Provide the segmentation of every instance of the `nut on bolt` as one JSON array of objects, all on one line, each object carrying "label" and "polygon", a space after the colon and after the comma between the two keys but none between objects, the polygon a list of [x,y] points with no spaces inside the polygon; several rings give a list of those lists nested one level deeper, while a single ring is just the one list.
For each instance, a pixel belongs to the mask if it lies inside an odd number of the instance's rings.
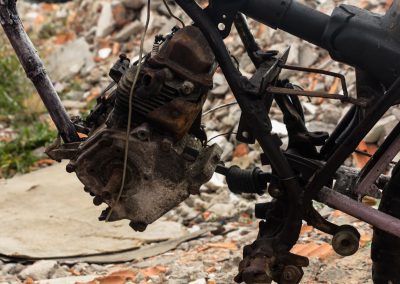
[{"label": "nut on bolt", "polygon": [[143,223],[136,223],[131,221],[129,225],[134,231],[140,232],[144,232],[146,230],[147,226],[147,224]]},{"label": "nut on bolt", "polygon": [[181,85],[180,90],[184,95],[189,95],[194,91],[194,87],[195,87],[193,83],[189,81],[186,81]]},{"label": "nut on bolt", "polygon": [[299,283],[303,275],[304,274],[302,269],[299,267],[292,265],[287,265],[289,266],[285,266],[281,276],[281,282],[278,283]]},{"label": "nut on bolt", "polygon": [[164,139],[161,143],[161,150],[164,152],[169,152],[171,150],[172,146],[172,142],[170,140],[166,139]]},{"label": "nut on bolt", "polygon": [[73,173],[76,169],[76,168],[75,164],[71,163],[69,163],[66,167],[66,171],[69,173]]}]

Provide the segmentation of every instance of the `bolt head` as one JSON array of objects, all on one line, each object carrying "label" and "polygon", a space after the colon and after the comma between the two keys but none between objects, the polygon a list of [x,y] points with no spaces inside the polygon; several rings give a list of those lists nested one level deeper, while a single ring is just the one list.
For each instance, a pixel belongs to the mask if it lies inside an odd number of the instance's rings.
[{"label": "bolt head", "polygon": [[185,81],[182,85],[180,89],[183,94],[185,95],[189,95],[193,92],[194,88],[195,87],[193,83],[189,81]]},{"label": "bolt head", "polygon": [[76,168],[77,167],[73,164],[69,163],[66,167],[66,171],[69,173],[71,173],[75,172]]}]

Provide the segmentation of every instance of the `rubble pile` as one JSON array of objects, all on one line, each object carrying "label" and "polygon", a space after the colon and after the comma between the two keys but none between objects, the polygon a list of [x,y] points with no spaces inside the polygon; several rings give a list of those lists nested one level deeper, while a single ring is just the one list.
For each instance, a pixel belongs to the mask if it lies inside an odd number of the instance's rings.
[{"label": "rubble pile", "polygon": [[[129,279],[134,283],[204,284],[221,283],[232,283],[241,257],[241,248],[255,239],[257,232],[257,222],[254,218],[254,204],[267,200],[267,196],[245,195],[239,196],[229,192],[223,177],[215,175],[202,189],[199,196],[192,196],[177,208],[165,215],[163,219],[183,224],[192,232],[207,228],[211,231],[194,240],[181,243],[176,249],[159,255],[120,264],[101,265],[83,262],[74,263],[45,260],[29,263],[19,263],[0,258],[0,283],[32,283],[37,280],[41,283],[121,283]],[[47,70],[70,115],[84,115],[95,105],[96,99],[111,81],[107,73],[122,52],[132,59],[138,56],[140,39],[146,19],[147,0],[119,0],[105,1],[77,0],[63,5],[43,4],[39,5],[18,1],[21,17],[35,44],[47,63]],[[297,253],[311,257],[311,265],[306,272],[304,283],[343,283],[343,277],[349,278],[349,283],[370,283],[370,264],[368,254],[371,232],[370,227],[339,212],[321,206],[324,216],[339,224],[352,223],[362,232],[363,248],[357,255],[348,259],[341,259],[331,250],[329,236],[319,233],[304,224],[300,242],[294,249]],[[323,69],[340,73],[346,76],[347,86],[351,96],[355,96],[355,74],[352,68],[331,60],[326,52],[279,30],[273,30],[249,19],[251,28],[262,48],[283,51],[290,45],[289,64]],[[205,115],[203,120],[210,143],[218,143],[223,149],[222,159],[227,166],[237,165],[243,168],[261,167],[260,160],[261,151],[258,144],[246,146],[234,140],[241,113],[237,105],[233,104]],[[317,98],[307,99],[302,97],[307,125],[310,131],[322,130],[331,132],[350,106],[338,101]],[[155,35],[169,33],[173,27],[180,24],[171,16],[161,0],[152,0],[150,27],[144,45],[146,52],[151,51]],[[314,74],[285,71],[281,75],[296,85],[308,90],[341,93],[340,81],[335,78]],[[210,93],[204,107],[205,112],[222,105],[236,102],[221,71],[217,71],[214,81],[214,88]],[[251,76],[255,69],[243,48],[234,27],[232,33],[225,41],[232,55],[239,63],[239,67],[244,75]],[[400,109],[392,109],[386,116],[367,136],[365,142],[378,145],[400,119]],[[274,104],[271,110],[274,131],[287,143],[287,133],[279,108]],[[384,11],[388,4],[385,0],[352,0],[344,2],[379,12]],[[337,1],[327,0],[318,1],[306,0],[306,4],[327,13],[331,12]],[[192,21],[171,1],[167,1],[173,13],[187,24]],[[356,155],[347,161],[348,165],[360,166],[358,156]],[[105,282],[112,278],[114,282]]]}]

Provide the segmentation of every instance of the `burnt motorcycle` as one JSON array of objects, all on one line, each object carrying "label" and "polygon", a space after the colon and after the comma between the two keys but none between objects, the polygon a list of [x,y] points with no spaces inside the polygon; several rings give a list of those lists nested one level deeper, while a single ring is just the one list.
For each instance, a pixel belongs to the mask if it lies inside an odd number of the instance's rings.
[{"label": "burnt motorcycle", "polygon": [[[269,194],[274,198],[271,202],[255,205],[255,216],[260,219],[258,236],[254,243],[245,247],[236,283],[299,283],[309,259],[289,252],[299,238],[302,221],[332,236],[332,247],[341,256],[351,256],[359,249],[360,233],[351,225],[338,226],[323,218],[313,206],[313,199],[373,225],[374,229],[372,252],[374,283],[400,283],[400,172],[397,165],[389,178],[383,174],[400,149],[400,124],[396,126],[362,170],[345,167],[344,162],[356,149],[360,142],[391,106],[400,103],[400,3],[396,0],[384,16],[348,5],[339,5],[329,16],[292,0],[211,0],[204,10],[193,0],[175,0],[193,21],[192,25],[181,28],[175,27],[170,34],[156,36],[153,51],[134,62],[122,54],[110,71],[110,76],[117,88],[100,96],[95,107],[86,119],[68,117],[42,64],[20,22],[14,0],[0,0],[1,23],[27,74],[35,86],[58,129],[61,138],[47,149],[48,156],[56,160],[70,159],[67,170],[76,174],[96,204],[106,203],[109,207],[103,211],[99,219],[105,221],[130,220],[132,229],[141,231],[192,194],[198,193],[201,185],[208,181],[215,172],[225,176],[230,190],[235,193]],[[263,151],[261,162],[272,167],[271,173],[257,168],[246,170],[235,167],[228,168],[220,161],[222,152],[218,145],[209,145],[202,123],[202,107],[213,84],[213,76],[218,66],[222,70],[242,112],[237,135],[237,141],[249,144],[258,142]],[[283,30],[327,50],[334,60],[353,66],[357,72],[356,98],[348,95],[345,76],[337,73],[286,64],[289,50],[281,52],[260,49],[247,25],[246,16],[275,29]],[[339,100],[353,105],[332,133],[307,131],[300,96]],[[279,75],[285,69],[301,72],[311,72],[339,78],[344,94],[300,90]],[[234,24],[256,70],[251,78],[243,77],[222,40],[229,35]],[[282,150],[282,141],[273,133],[268,113],[274,100],[282,111],[289,138],[288,147]],[[360,201],[366,196],[382,199],[378,211]],[[77,132],[85,134],[85,138],[80,138]]]}]

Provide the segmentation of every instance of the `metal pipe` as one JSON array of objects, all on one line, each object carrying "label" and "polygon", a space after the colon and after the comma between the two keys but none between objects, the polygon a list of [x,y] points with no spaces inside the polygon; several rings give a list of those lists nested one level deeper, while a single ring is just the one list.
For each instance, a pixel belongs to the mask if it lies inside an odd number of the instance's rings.
[{"label": "metal pipe", "polygon": [[291,34],[306,40],[318,46],[324,47],[322,37],[326,27],[330,19],[330,16],[308,7],[294,0],[247,0],[241,12],[242,12],[248,16],[275,29],[278,28]]},{"label": "metal pipe", "polygon": [[399,122],[389,135],[384,142],[378,149],[375,154],[371,157],[359,176],[356,186],[354,191],[360,196],[367,195],[371,192],[376,192],[376,187],[375,183],[378,179],[384,172],[387,168],[390,163],[400,151],[400,124]]},{"label": "metal pipe", "polygon": [[256,55],[257,52],[261,50],[258,44],[253,36],[247,23],[247,19],[246,18],[242,13],[238,13],[235,18],[234,23],[234,24],[243,43],[246,51],[248,55],[253,63],[257,68],[260,66],[261,60]]},{"label": "metal pipe", "polygon": [[21,63],[28,77],[32,82],[41,98],[59,132],[64,142],[75,142],[80,140],[73,124],[69,118],[53,85],[45,71],[43,64],[26,32],[24,30],[16,8],[16,0],[0,0],[0,18],[1,24]]},{"label": "metal pipe", "polygon": [[382,212],[372,208],[362,203],[358,202],[327,187],[323,187],[319,193],[318,192],[317,200],[331,207],[341,211],[350,215],[369,224],[370,224],[379,229],[394,235],[400,238],[400,220],[394,217]]}]

